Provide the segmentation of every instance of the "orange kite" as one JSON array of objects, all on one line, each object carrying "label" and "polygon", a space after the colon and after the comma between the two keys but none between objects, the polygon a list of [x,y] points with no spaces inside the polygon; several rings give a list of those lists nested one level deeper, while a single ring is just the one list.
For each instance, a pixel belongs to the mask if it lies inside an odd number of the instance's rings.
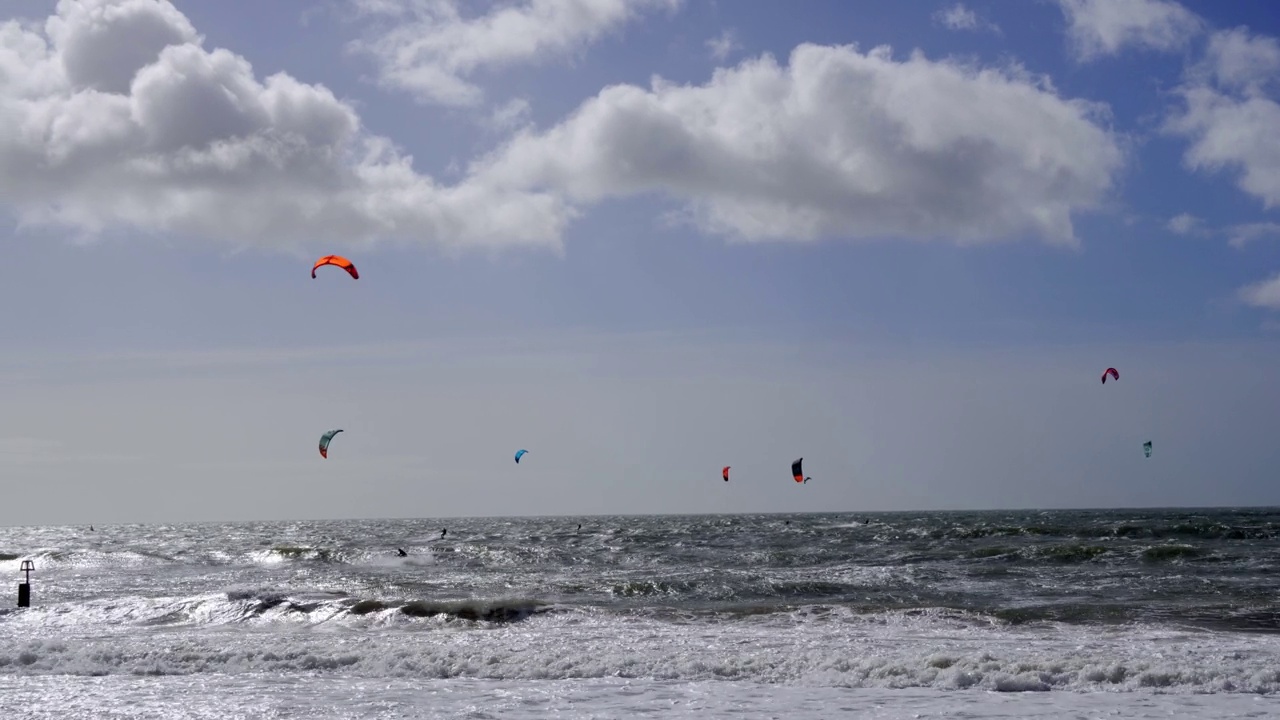
[{"label": "orange kite", "polygon": [[311,273],[311,278],[316,279],[316,270],[320,267],[326,265],[333,265],[344,269],[354,279],[358,279],[359,276],[356,268],[352,262],[346,258],[338,255],[327,255],[316,261]]}]

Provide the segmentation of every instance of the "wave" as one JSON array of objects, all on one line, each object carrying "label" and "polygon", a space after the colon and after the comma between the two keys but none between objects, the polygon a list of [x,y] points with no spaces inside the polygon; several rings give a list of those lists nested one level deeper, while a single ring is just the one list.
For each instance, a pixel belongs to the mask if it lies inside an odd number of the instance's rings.
[{"label": "wave", "polygon": [[468,599],[446,600],[367,598],[354,597],[341,592],[298,594],[270,588],[238,588],[226,591],[226,601],[240,608],[238,620],[250,620],[273,613],[277,616],[288,614],[308,615],[316,612],[327,621],[340,616],[360,617],[373,615],[386,619],[397,614],[407,618],[437,618],[475,622],[496,623],[514,622],[555,609],[550,602],[534,599]]},{"label": "wave", "polygon": [[86,548],[59,550],[42,548],[28,553],[0,553],[0,573],[17,572],[21,562],[28,560],[32,561],[38,574],[43,570],[66,568],[133,568],[179,563],[183,561],[170,555],[144,549],[105,550],[93,548]]},{"label": "wave", "polygon": [[[1104,634],[1063,630],[1027,632],[983,623],[982,618],[962,613],[882,613],[872,616],[812,608],[796,614],[792,621],[821,614],[826,624],[780,622],[775,617],[749,618],[731,629],[703,626],[692,637],[687,624],[651,619],[628,621],[584,615],[540,614],[526,616],[531,623],[503,624],[503,632],[434,632],[426,643],[419,632],[387,625],[372,633],[353,626],[340,633],[188,633],[175,653],[170,635],[129,634],[119,637],[84,639],[17,638],[0,646],[0,675],[179,675],[302,672],[353,677],[536,679],[632,678],[665,681],[738,680],[777,685],[842,687],[923,688],[1009,692],[1059,690],[1127,692],[1242,693],[1272,694],[1280,690],[1280,670],[1274,666],[1278,639],[1167,632],[1136,626]],[[401,610],[367,605],[365,616]]]},{"label": "wave", "polygon": [[221,593],[172,598],[145,598],[103,599],[38,606],[21,610],[0,610],[0,620],[16,631],[23,628],[36,631],[78,627],[109,628],[122,633],[133,627],[184,626],[221,626],[241,624],[300,624],[316,625],[370,617],[381,624],[432,618],[445,622],[513,623],[539,614],[556,611],[557,607],[548,601],[522,598],[433,599],[359,597],[342,591],[306,590],[272,587],[238,586]]},{"label": "wave", "polygon": [[1189,545],[1177,544],[1147,547],[1141,553],[1142,559],[1149,562],[1166,562],[1200,558],[1205,557],[1207,553],[1203,550]]},{"label": "wave", "polygon": [[1081,590],[1086,594],[1070,599],[1029,597],[1022,601],[935,591],[926,595],[909,587],[888,587],[872,593],[865,585],[832,581],[810,581],[760,577],[751,588],[716,586],[709,590],[688,579],[633,579],[608,586],[606,596],[560,596],[552,586],[546,596],[495,594],[451,598],[434,591],[369,593],[320,587],[238,584],[220,592],[174,597],[103,597],[85,600],[42,603],[27,609],[0,608],[0,630],[20,633],[83,629],[114,633],[140,627],[297,626],[375,627],[428,622],[462,627],[516,624],[543,615],[672,621],[729,627],[746,619],[769,618],[787,624],[821,625],[855,616],[861,621],[923,616],[969,627],[1081,627],[1101,631],[1143,623],[1157,623],[1174,627],[1280,635],[1280,611],[1266,597],[1249,606],[1234,605],[1216,597],[1149,599],[1142,601],[1099,595],[1097,586]]},{"label": "wave", "polygon": [[1202,522],[1152,523],[1122,523],[1038,525],[970,523],[938,527],[936,522],[923,525],[890,528],[884,540],[896,541],[908,537],[921,537],[936,540],[971,540],[996,537],[1026,537],[1069,538],[1081,540],[1122,538],[1131,539],[1152,539],[1251,540],[1280,539],[1280,523],[1270,522],[1246,525],[1238,525],[1206,520]]}]

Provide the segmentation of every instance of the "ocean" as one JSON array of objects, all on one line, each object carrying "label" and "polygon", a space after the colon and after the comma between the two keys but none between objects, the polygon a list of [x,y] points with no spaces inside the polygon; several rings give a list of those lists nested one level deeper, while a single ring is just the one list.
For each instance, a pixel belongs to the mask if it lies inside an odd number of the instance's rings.
[{"label": "ocean", "polygon": [[[358,520],[0,528],[0,712],[10,718],[787,718],[1280,718],[1280,509],[935,512]],[[20,561],[33,560],[31,608],[16,608]]]}]

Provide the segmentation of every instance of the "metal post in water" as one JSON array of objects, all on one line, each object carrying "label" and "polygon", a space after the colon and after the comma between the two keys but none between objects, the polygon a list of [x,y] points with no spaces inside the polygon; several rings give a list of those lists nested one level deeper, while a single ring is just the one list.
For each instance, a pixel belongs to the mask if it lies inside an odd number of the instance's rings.
[{"label": "metal post in water", "polygon": [[25,579],[18,587],[18,607],[30,607],[30,590],[29,575],[35,569],[33,561],[29,560],[22,560],[19,571],[25,573]]}]

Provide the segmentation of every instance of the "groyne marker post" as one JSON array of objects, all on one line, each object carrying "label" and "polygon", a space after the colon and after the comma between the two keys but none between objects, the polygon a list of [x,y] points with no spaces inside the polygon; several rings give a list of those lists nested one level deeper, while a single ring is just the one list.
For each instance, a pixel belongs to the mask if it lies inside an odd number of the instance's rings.
[{"label": "groyne marker post", "polygon": [[30,607],[30,584],[29,579],[30,573],[34,571],[34,563],[30,560],[22,560],[19,571],[24,573],[25,577],[24,581],[18,585],[18,607]]}]

